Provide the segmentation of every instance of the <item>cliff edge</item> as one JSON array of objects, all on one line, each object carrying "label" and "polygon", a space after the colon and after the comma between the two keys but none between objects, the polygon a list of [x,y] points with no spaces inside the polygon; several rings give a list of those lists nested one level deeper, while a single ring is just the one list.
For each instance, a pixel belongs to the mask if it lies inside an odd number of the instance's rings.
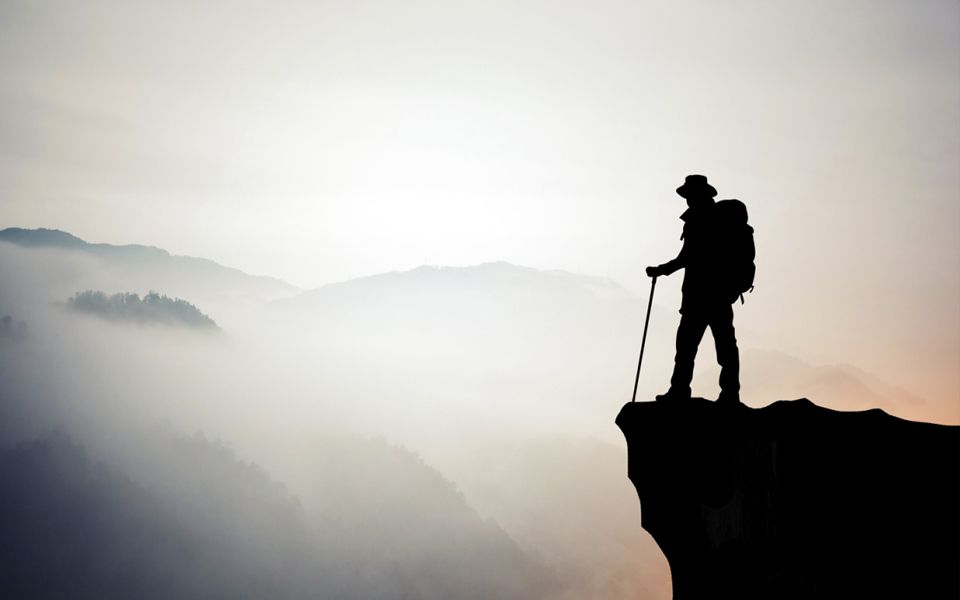
[{"label": "cliff edge", "polygon": [[960,598],[960,427],[905,421],[877,409],[861,412],[837,412],[817,406],[808,400],[780,401],[763,408],[724,407],[700,398],[679,404],[640,402],[625,404],[616,420],[628,443],[628,476],[639,492],[642,526],[654,537],[670,563],[675,600],[710,598],[866,598],[871,597]]}]

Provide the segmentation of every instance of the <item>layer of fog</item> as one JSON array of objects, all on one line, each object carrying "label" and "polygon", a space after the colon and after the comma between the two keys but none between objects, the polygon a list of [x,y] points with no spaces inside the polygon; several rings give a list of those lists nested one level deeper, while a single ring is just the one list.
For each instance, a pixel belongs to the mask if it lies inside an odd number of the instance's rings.
[{"label": "layer of fog", "polygon": [[[669,597],[669,572],[660,551],[639,526],[639,505],[626,477],[624,442],[612,419],[631,393],[645,302],[609,281],[496,264],[464,269],[423,269],[340,284],[274,303],[238,302],[173,278],[157,291],[194,301],[222,327],[221,332],[111,322],[66,311],[59,303],[81,289],[145,293],[149,269],[134,280],[108,260],[71,251],[28,249],[0,243],[0,311],[27,325],[25,339],[0,340],[0,438],[5,449],[61,431],[98,460],[183,512],[185,530],[194,531],[208,521],[212,503],[225,511],[223,531],[245,530],[259,503],[236,505],[228,501],[235,488],[256,489],[289,516],[295,536],[250,534],[238,545],[256,555],[225,564],[278,563],[271,575],[300,587],[277,589],[363,596],[373,590],[422,597],[485,595],[585,598]],[[930,418],[930,406],[849,367],[813,367],[787,355],[748,349],[744,351],[744,398],[754,405],[805,395],[822,405],[851,410],[875,405],[905,417]],[[638,398],[646,400],[664,389],[669,372],[677,313],[655,306]],[[709,335],[701,352],[697,391],[709,396],[717,390]],[[225,464],[254,471],[242,485],[222,474]],[[318,563],[333,574],[320,581],[305,574]],[[209,455],[218,457],[208,471],[193,470]],[[410,589],[397,581],[420,582]],[[262,492],[276,484],[283,492]]]},{"label": "layer of fog", "polygon": [[[459,351],[437,344],[435,332],[412,333],[428,323],[413,324],[403,340],[396,329],[379,329],[376,315],[340,316],[339,326],[292,313],[281,307],[221,311],[201,305],[224,329],[217,334],[160,326],[116,323],[67,311],[60,303],[78,290],[137,291],[121,278],[110,284],[111,265],[79,253],[0,246],[0,311],[28,325],[25,340],[4,340],[0,365],[3,448],[38,439],[44,449],[51,431],[61,431],[90,455],[186,514],[184,530],[197,531],[223,488],[256,487],[262,484],[227,484],[214,466],[205,478],[176,456],[195,443],[226,444],[238,464],[253,463],[289,493],[293,514],[303,510],[301,529],[327,531],[337,523],[336,536],[266,537],[262,544],[310,557],[312,553],[336,555],[323,565],[344,563],[369,572],[356,584],[350,575],[316,581],[293,571],[270,575],[322,594],[347,588],[360,597],[380,584],[415,597],[471,596],[632,597],[641,592],[663,597],[669,591],[664,560],[639,527],[637,503],[625,475],[625,457],[611,421],[620,399],[592,411],[602,427],[593,433],[574,392],[551,380],[546,356],[531,361],[527,345],[504,343],[505,328],[490,339],[471,339]],[[404,539],[402,554],[413,559],[369,558]],[[235,529],[248,528],[250,519],[223,517]],[[242,554],[273,555],[257,542]],[[414,593],[399,583],[410,579],[419,582]],[[189,289],[178,289],[175,295],[190,299]],[[398,562],[394,576],[382,565]],[[222,510],[229,515],[235,506],[224,502]],[[239,557],[226,565],[247,565]]]}]

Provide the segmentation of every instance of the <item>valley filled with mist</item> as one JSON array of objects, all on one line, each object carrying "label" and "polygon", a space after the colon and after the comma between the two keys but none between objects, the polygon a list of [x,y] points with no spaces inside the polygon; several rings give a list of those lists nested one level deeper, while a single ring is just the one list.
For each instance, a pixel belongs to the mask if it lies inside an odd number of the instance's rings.
[{"label": "valley filled with mist", "polygon": [[[34,597],[375,598],[670,598],[670,574],[664,557],[639,522],[640,508],[626,474],[625,443],[612,420],[632,389],[646,300],[608,279],[494,262],[468,267],[419,267],[302,290],[275,278],[248,275],[205,259],[174,256],[157,247],[92,244],[60,231],[9,229],[0,232],[0,506],[0,579],[5,589]],[[950,421],[941,404],[914,395],[850,363],[822,365],[773,349],[753,346],[748,331],[741,333],[744,402],[752,406],[806,396],[831,409],[856,410],[878,407],[905,419]],[[672,363],[676,310],[655,305],[638,400],[665,390]],[[717,370],[710,343],[702,345],[694,393],[715,398]]]}]

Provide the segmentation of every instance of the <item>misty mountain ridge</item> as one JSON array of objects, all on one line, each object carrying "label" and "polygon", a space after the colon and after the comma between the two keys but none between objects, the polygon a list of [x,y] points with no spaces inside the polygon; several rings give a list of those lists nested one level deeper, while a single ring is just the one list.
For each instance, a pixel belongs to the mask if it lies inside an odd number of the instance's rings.
[{"label": "misty mountain ridge", "polygon": [[405,271],[395,271],[351,279],[326,285],[274,303],[280,306],[302,308],[334,301],[345,294],[368,294],[372,296],[383,294],[463,293],[491,297],[508,292],[518,292],[529,295],[556,293],[587,295],[623,300],[634,300],[633,294],[612,279],[576,274],[562,270],[543,270],[502,261],[496,261],[467,266],[424,265]]},{"label": "misty mountain ridge", "polygon": [[45,228],[31,229],[13,227],[0,230],[0,241],[6,241],[23,247],[44,248],[55,248],[77,250],[99,254],[131,259],[143,259],[147,258],[158,259],[171,257],[170,253],[158,247],[136,244],[115,245],[104,243],[90,243],[68,232],[62,230]]},{"label": "misty mountain ridge", "polygon": [[263,303],[298,293],[298,288],[277,278],[249,274],[204,258],[174,255],[161,248],[136,244],[120,245],[88,242],[67,232],[55,229],[6,228],[0,231],[0,240],[24,249],[62,251],[96,259],[73,265],[76,286],[71,290],[57,290],[60,296],[71,294],[79,289],[157,289],[176,296],[208,304]]},{"label": "misty mountain ridge", "polygon": [[330,333],[355,333],[358,339],[369,341],[375,338],[385,343],[408,336],[440,349],[464,343],[482,343],[509,344],[516,347],[540,346],[541,341],[574,335],[607,338],[621,334],[624,323],[639,305],[638,299],[626,289],[610,279],[580,275],[558,270],[541,270],[500,261],[461,267],[422,266],[406,271],[396,271],[329,284],[271,304],[278,316],[301,322],[306,320]]}]

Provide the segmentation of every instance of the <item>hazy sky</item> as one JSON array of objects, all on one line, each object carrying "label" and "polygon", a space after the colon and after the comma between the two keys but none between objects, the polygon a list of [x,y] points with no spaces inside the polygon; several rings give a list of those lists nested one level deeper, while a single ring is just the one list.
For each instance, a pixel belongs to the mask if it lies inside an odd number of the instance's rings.
[{"label": "hazy sky", "polygon": [[[898,377],[921,393],[960,395],[960,6],[956,1],[506,2],[101,2],[4,1],[0,7],[0,226],[57,227],[92,241],[151,244],[307,286],[425,263],[458,265],[494,260],[608,276],[643,292],[642,266],[670,259],[679,247],[681,200],[672,192],[689,172],[705,172],[724,197],[740,197],[750,209],[759,249],[757,291],[738,322],[772,338],[881,371],[895,371],[909,361],[915,375]],[[675,301],[679,279],[663,286],[663,303]]]}]

